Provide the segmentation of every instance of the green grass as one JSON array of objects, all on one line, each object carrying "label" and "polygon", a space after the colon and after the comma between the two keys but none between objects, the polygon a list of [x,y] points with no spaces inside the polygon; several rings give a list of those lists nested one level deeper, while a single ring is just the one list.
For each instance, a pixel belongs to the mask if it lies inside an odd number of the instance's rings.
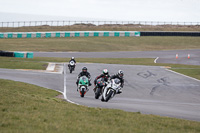
[{"label": "green grass", "polygon": [[195,133],[200,132],[200,122],[171,118],[152,115],[146,115],[138,113],[128,112],[123,111],[119,110],[108,109],[94,108],[90,108],[76,105],[69,103],[55,97],[60,94],[55,91],[24,83],[5,80],[0,79],[0,98],[1,96],[0,105],[0,132],[25,132],[23,133],[32,132],[46,132],[51,133],[58,132],[65,132],[72,133],[85,132],[89,133],[112,132],[120,133],[124,132],[129,133],[135,132],[140,133],[146,132],[159,133],[167,133],[171,132],[176,133]]},{"label": "green grass", "polygon": [[69,38],[35,38],[29,39],[31,38],[19,39],[0,39],[0,50],[7,51],[54,51],[52,52],[59,51],[78,51],[85,52],[106,51],[142,51],[161,50],[165,50],[186,49],[200,49],[200,44],[199,46],[200,38],[198,37],[71,37]]},{"label": "green grass", "polygon": [[193,77],[200,80],[200,67],[196,68],[197,67],[193,67],[189,68],[187,65],[187,67],[181,68],[172,68],[171,70],[175,71],[179,73],[181,73],[188,76]]},{"label": "green grass", "polygon": [[15,69],[30,69],[41,70],[45,70],[48,64],[49,63],[37,61],[33,59],[20,58],[6,57],[0,57],[0,68]]}]

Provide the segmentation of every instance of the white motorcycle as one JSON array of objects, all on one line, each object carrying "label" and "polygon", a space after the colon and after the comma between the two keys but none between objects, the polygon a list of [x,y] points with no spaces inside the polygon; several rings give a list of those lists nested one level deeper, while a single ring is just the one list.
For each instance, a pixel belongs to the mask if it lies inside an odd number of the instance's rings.
[{"label": "white motorcycle", "polygon": [[121,83],[119,79],[117,78],[110,80],[108,84],[105,88],[103,92],[102,98],[101,101],[105,101],[106,102],[115,96],[116,92],[117,94],[118,92],[121,88]]}]

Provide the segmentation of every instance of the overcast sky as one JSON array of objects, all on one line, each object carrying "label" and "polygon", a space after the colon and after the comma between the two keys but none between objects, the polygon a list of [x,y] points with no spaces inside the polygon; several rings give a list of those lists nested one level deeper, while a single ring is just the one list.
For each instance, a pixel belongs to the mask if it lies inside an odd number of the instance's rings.
[{"label": "overcast sky", "polygon": [[39,15],[65,16],[67,17],[86,18],[109,19],[118,20],[141,21],[185,21],[200,22],[200,0],[31,0],[33,1],[27,0],[0,0],[0,12],[9,13],[9,12],[14,13],[32,14]]}]

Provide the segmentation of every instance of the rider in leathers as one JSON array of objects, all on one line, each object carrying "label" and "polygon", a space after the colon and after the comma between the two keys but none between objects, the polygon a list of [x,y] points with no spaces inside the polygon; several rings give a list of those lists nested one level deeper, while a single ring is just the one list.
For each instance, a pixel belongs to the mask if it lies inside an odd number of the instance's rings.
[{"label": "rider in leathers", "polygon": [[83,67],[82,70],[82,72],[80,72],[77,78],[77,79],[76,83],[78,87],[78,84],[80,77],[85,76],[88,78],[89,82],[89,86],[91,86],[90,79],[91,81],[91,76],[89,72],[87,72],[87,68],[85,67]]},{"label": "rider in leathers", "polygon": [[104,73],[100,75],[95,78],[94,83],[95,88],[94,89],[93,88],[94,92],[96,92],[96,83],[99,78],[104,78],[104,81],[107,82],[110,77],[109,73],[107,69],[104,69],[103,72]]},{"label": "rider in leathers", "polygon": [[69,62],[68,67],[70,66],[70,62],[72,61],[76,64],[75,58],[73,57],[72,56]]},{"label": "rider in leathers", "polygon": [[[124,74],[122,70],[119,70],[117,74],[111,76],[110,79],[113,79],[118,78],[120,80],[121,84],[121,87],[122,89],[124,85],[124,80],[123,76]],[[118,94],[122,93],[122,92],[121,88],[119,91],[118,89],[117,95]]]}]

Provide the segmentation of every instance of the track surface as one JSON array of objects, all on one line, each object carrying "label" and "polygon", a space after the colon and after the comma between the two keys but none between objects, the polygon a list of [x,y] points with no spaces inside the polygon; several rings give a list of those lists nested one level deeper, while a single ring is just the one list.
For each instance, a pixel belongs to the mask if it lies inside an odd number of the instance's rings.
[{"label": "track surface", "polygon": [[[200,121],[200,81],[189,78],[172,72],[160,67],[150,66],[119,65],[111,64],[84,64],[78,63],[75,72],[70,75],[67,69],[66,88],[67,88],[66,93],[69,100],[78,104],[85,105],[91,107],[98,107],[119,109],[127,111],[135,112],[139,112],[147,114],[152,114],[179,118]],[[125,52],[54,52],[56,53],[48,52],[34,52],[34,57],[67,57],[69,58],[73,56],[77,58],[81,57],[84,58],[154,58],[159,57],[157,61],[159,63],[172,63],[185,64],[200,65],[200,50],[183,50],[161,51]],[[90,87],[90,91],[86,94],[85,98],[81,98],[76,90],[76,86],[75,84],[77,76],[83,66],[87,66],[89,71],[92,76],[92,84],[95,77],[101,73],[104,68],[107,68],[110,72],[110,74],[114,74],[120,69],[124,70],[125,76],[125,85],[123,89],[123,94],[117,95],[107,103],[99,101],[94,98],[94,93],[92,90],[94,86]],[[64,92],[64,74],[47,73],[41,72],[27,71],[4,69],[0,69],[0,78],[5,79],[10,79],[15,81],[19,81],[37,85],[43,87],[59,91]],[[174,56],[179,53],[179,57],[177,60]],[[187,54],[190,54],[191,58],[187,60]]]},{"label": "track surface", "polygon": [[[37,57],[50,57],[71,58],[72,56],[78,58],[155,58],[159,57],[159,60],[158,58],[157,63],[166,63],[181,64],[196,65],[200,65],[200,49],[195,49],[191,50],[177,50],[159,51],[131,51],[113,52],[34,52],[34,56]],[[188,57],[188,54],[190,54],[190,59],[186,58]],[[178,54],[178,59],[176,59],[176,54]]]},{"label": "track surface", "polygon": [[[179,118],[200,121],[200,88],[200,82],[193,79],[176,74],[165,69],[160,67],[148,66],[119,65],[111,64],[82,64],[78,63],[76,69],[75,73],[70,74],[67,69],[67,89],[66,93],[69,100],[79,104],[84,105],[91,107],[98,107],[120,109],[127,111],[135,112],[139,112],[147,114],[152,114]],[[89,71],[92,76],[92,82],[94,78],[102,72],[102,69],[107,68],[110,72],[110,74],[114,74],[120,69],[124,70],[125,76],[125,85],[123,89],[123,94],[117,95],[107,103],[95,99],[92,89],[95,86],[91,86],[89,91],[84,98],[81,98],[76,90],[76,86],[75,84],[77,76],[83,66],[87,66]],[[64,84],[64,78],[63,74],[55,74],[38,72],[22,71],[18,70],[0,69],[0,78],[7,79],[24,82],[63,92]]]}]

